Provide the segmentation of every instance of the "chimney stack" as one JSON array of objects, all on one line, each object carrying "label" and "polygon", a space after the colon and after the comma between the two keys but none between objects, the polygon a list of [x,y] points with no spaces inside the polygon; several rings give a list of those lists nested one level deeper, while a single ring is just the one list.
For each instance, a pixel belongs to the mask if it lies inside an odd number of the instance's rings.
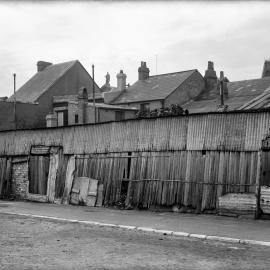
[{"label": "chimney stack", "polygon": [[138,79],[141,80],[145,80],[149,78],[149,75],[150,71],[148,67],[146,66],[146,62],[141,61],[141,65],[138,69]]},{"label": "chimney stack", "polygon": [[87,121],[86,111],[88,104],[88,93],[86,88],[85,87],[81,87],[79,90],[78,95],[78,109],[79,123],[81,124],[85,124]]},{"label": "chimney stack", "polygon": [[270,75],[270,60],[265,60],[262,74],[262,78],[267,77],[269,77]]},{"label": "chimney stack", "polygon": [[123,70],[120,70],[120,74],[119,72],[116,77],[117,77],[117,89],[118,91],[122,91],[126,89],[126,76],[127,78],[126,74],[123,73]]},{"label": "chimney stack", "polygon": [[219,81],[220,79],[221,86],[223,89],[222,88],[223,95],[224,97],[228,97],[228,89],[227,84],[228,80],[227,77],[224,76],[224,71],[220,71],[220,76]]},{"label": "chimney stack", "polygon": [[38,61],[37,64],[37,71],[40,72],[42,71],[49,66],[53,64],[52,63],[44,61]]},{"label": "chimney stack", "polygon": [[212,89],[216,88],[217,84],[217,78],[216,71],[214,69],[214,63],[212,61],[208,61],[208,67],[206,71],[205,70],[205,75],[204,77],[206,85],[206,87],[208,90],[212,90]]}]

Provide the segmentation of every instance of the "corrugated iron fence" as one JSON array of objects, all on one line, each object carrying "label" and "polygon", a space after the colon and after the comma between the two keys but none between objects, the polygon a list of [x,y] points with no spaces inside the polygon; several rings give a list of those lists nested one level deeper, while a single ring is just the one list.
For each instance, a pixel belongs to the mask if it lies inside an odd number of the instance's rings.
[{"label": "corrugated iron fence", "polygon": [[[63,154],[56,185],[58,197],[63,194],[65,182],[65,172],[69,158],[76,155],[76,175],[89,177],[100,180],[104,185],[104,204],[112,204],[120,200],[123,192],[123,186],[126,186],[126,205],[141,205],[146,208],[152,205],[171,205],[175,204],[190,206],[199,210],[212,209],[216,208],[218,196],[230,192],[255,192],[255,186],[258,181],[259,160],[258,156],[261,146],[261,142],[268,133],[270,118],[270,112],[246,113],[210,114],[138,120],[100,124],[38,130],[29,130],[0,132],[0,155],[5,157],[25,155],[29,155],[31,147],[36,145],[57,146],[63,147]],[[1,162],[0,172],[4,167]]]}]

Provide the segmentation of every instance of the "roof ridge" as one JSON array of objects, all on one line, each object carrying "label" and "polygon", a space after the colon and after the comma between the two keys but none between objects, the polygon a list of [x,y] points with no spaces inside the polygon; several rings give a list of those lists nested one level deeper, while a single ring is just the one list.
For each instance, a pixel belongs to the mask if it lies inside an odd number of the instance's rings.
[{"label": "roof ridge", "polygon": [[[72,68],[77,62],[80,62],[77,60],[71,60],[73,61],[62,62],[57,64],[53,64],[44,69],[44,71],[41,71],[41,72],[48,71],[51,67],[56,66],[65,65],[69,64],[60,74],[59,72],[59,76],[49,84],[47,86],[39,95],[33,102],[37,102],[35,101],[41,96],[52,86],[62,77],[66,74],[66,72]],[[20,90],[30,81],[37,76],[40,72],[37,72],[27,81],[17,90],[15,94],[15,98],[16,98],[16,94],[19,93]],[[10,98],[9,96],[9,100],[14,100],[14,93]]]},{"label": "roof ridge", "polygon": [[268,77],[259,78],[251,79],[247,79],[235,81],[231,81],[227,83],[229,84],[232,83],[245,82],[249,81],[264,80],[270,80],[270,76]]},{"label": "roof ridge", "polygon": [[152,77],[162,76],[165,75],[169,75],[181,73],[192,71],[199,71],[196,69],[191,69],[189,70],[180,71],[176,72],[166,73],[160,74],[149,76],[149,78]]}]

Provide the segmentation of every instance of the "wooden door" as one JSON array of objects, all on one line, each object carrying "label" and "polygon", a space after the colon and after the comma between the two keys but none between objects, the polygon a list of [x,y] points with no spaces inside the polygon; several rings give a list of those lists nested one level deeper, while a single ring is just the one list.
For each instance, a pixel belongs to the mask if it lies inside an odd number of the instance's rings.
[{"label": "wooden door", "polygon": [[47,193],[47,186],[49,170],[49,166],[50,162],[49,155],[44,155],[40,156],[38,155],[36,156],[32,156],[30,157],[29,170],[29,193],[44,195],[48,194]]},{"label": "wooden door", "polygon": [[262,154],[262,169],[261,178],[260,182],[261,186],[270,186],[270,151],[263,151]]}]

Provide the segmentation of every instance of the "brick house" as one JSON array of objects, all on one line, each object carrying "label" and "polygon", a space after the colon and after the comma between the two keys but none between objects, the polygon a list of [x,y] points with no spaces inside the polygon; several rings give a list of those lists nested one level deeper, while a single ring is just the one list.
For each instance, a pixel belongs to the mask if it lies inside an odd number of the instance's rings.
[{"label": "brick house", "polygon": [[[81,124],[94,123],[114,121],[118,121],[135,118],[138,110],[136,108],[121,106],[112,105],[103,103],[101,99],[95,101],[95,106],[92,100],[89,96],[89,90],[85,87],[81,87],[76,95],[54,96],[53,99],[53,113],[51,113],[46,116],[47,122],[47,127],[62,126]],[[61,116],[60,117],[59,113],[63,112],[67,115]]]},{"label": "brick house", "polygon": [[[270,107],[270,61],[266,60],[264,64],[261,78],[229,82],[229,81],[221,70],[220,75],[218,79],[212,62],[208,62],[208,68],[205,73],[206,88],[196,97],[183,104],[183,107],[189,110],[190,113],[196,113],[221,111],[256,110],[265,109]],[[222,81],[223,89],[219,86]],[[221,95],[224,103],[222,106]]]},{"label": "brick house", "polygon": [[101,88],[104,93],[104,102],[112,105],[131,106],[141,110],[151,110],[159,108],[167,107],[172,104],[178,104],[191,113],[242,110],[268,108],[270,103],[270,60],[265,61],[261,78],[255,79],[230,82],[224,75],[223,71],[220,72],[220,78],[217,77],[213,62],[209,61],[204,77],[197,69],[151,76],[145,62],[141,62],[141,65],[138,70],[138,80],[129,87],[126,87],[126,76],[121,70],[117,77],[117,87],[108,87],[111,85],[106,84]]},{"label": "brick house", "polygon": [[113,105],[122,105],[134,107],[140,110],[152,110],[158,108],[166,107],[172,104],[178,104],[180,105],[197,96],[205,89],[205,82],[203,77],[196,69],[192,70],[171,73],[149,76],[149,69],[146,65],[146,62],[141,62],[141,65],[138,70],[138,80],[130,86],[126,88],[126,76],[121,70],[117,77],[117,87],[108,92],[104,92],[104,102]]},{"label": "brick house", "polygon": [[[28,122],[25,127],[41,127],[46,126],[46,115],[51,112],[53,112],[53,96],[77,95],[79,88],[84,87],[91,89],[93,88],[93,81],[90,75],[78,60],[75,61],[71,61],[57,64],[53,64],[48,62],[40,61],[37,64],[37,73],[20,88],[15,94],[16,102],[38,104],[37,108],[33,116],[36,120],[33,124],[31,121],[31,117],[27,117],[24,121]],[[58,118],[65,122],[68,122],[68,114],[65,110],[57,112]],[[103,100],[99,87],[97,84],[95,84],[95,96],[98,102]],[[89,100],[93,99],[91,90],[89,94]],[[9,102],[14,100],[14,95],[8,99]]]}]

